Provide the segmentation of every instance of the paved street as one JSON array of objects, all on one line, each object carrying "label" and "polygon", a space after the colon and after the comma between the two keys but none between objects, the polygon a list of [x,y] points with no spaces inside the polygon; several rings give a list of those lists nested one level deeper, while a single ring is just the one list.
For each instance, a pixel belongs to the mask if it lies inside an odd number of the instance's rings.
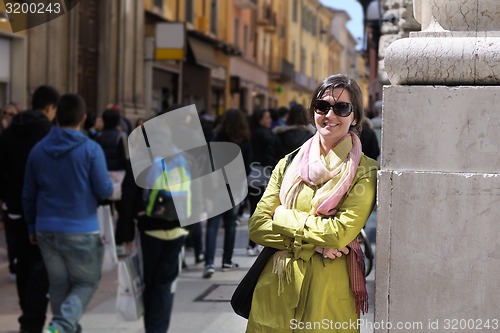
[{"label": "paved street", "polygon": [[[186,255],[187,269],[183,271],[178,283],[171,327],[169,333],[240,333],[245,331],[246,320],[234,314],[229,304],[229,300],[235,287],[255,258],[248,257],[245,251],[248,239],[246,224],[238,227],[234,261],[240,264],[240,271],[222,273],[218,270],[210,280],[201,279],[203,265],[194,265],[194,254],[188,251]],[[114,310],[117,277],[115,270],[104,274],[100,286],[89,308],[83,317],[82,324],[84,332],[97,333],[142,333],[142,321],[132,322],[125,322],[117,320]],[[13,333],[18,332],[17,318],[19,312],[14,283],[8,281],[4,234],[1,229],[0,249],[0,333]],[[370,300],[370,312],[362,318],[373,322],[374,272],[368,277],[368,288]],[[222,239],[223,233],[221,229],[219,236],[216,264],[220,266],[222,251]],[[375,222],[373,213],[367,227],[368,235],[374,235],[373,229]],[[362,333],[367,333],[371,332],[362,329]]]}]

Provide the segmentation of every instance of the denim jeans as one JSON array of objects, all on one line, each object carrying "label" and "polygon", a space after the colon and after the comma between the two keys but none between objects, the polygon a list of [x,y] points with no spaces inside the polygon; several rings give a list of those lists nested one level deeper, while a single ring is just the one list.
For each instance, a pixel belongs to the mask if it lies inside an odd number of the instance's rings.
[{"label": "denim jeans", "polygon": [[104,248],[99,234],[69,234],[38,231],[37,237],[46,266],[49,278],[49,298],[53,316],[51,325],[58,329],[60,333],[73,333],[79,330],[79,321],[96,290],[101,277],[101,271]]},{"label": "denim jeans", "polygon": [[220,219],[223,220],[225,230],[224,235],[223,258],[222,263],[232,263],[232,259],[235,242],[236,232],[236,218],[237,206],[213,218],[209,218],[207,222],[206,237],[205,265],[214,265],[214,261],[216,249],[217,234],[219,226]]},{"label": "denim jeans", "polygon": [[163,333],[167,332],[169,325],[173,306],[175,287],[175,282],[179,274],[179,257],[184,241],[185,237],[181,237],[173,240],[164,240],[148,235],[144,231],[140,231],[143,259],[144,281],[144,292],[143,296],[144,306],[144,324],[146,333]]}]

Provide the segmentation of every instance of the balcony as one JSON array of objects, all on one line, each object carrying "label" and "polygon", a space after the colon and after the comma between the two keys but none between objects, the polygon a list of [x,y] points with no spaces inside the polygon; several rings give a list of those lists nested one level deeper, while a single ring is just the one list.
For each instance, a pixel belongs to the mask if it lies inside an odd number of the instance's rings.
[{"label": "balcony", "polygon": [[277,18],[276,13],[274,13],[271,6],[269,5],[264,5],[264,7],[260,8],[258,11],[257,24],[264,26],[265,31],[270,32],[275,32],[277,28]]},{"label": "balcony", "polygon": [[317,83],[315,78],[314,77],[310,77],[309,80],[309,88],[310,90],[314,90],[317,86]]},{"label": "balcony", "polygon": [[298,72],[294,72],[294,83],[298,86],[306,89],[309,90],[308,83],[308,78],[305,74]]},{"label": "balcony", "polygon": [[294,77],[294,65],[286,60],[283,59],[281,62],[281,69],[277,72],[270,73],[270,79],[279,82],[284,82],[293,81]]},{"label": "balcony", "polygon": [[257,7],[257,0],[233,0],[233,3],[237,6],[241,8],[245,8],[256,9]]}]

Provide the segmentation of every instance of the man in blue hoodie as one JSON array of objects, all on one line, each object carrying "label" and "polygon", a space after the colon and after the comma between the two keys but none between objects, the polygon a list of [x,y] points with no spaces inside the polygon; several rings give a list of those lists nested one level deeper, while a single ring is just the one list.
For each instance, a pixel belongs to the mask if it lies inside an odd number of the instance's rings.
[{"label": "man in blue hoodie", "polygon": [[23,195],[24,211],[29,230],[31,243],[39,243],[49,277],[49,294],[53,318],[48,332],[68,333],[81,332],[79,320],[94,294],[100,280],[103,254],[103,246],[100,238],[97,211],[98,200],[110,197],[113,191],[113,186],[108,174],[103,152],[99,145],[85,136],[80,130],[85,120],[86,114],[85,103],[79,95],[68,94],[61,97],[57,110],[56,118],[60,127],[53,127],[47,136],[32,149],[27,162]]}]

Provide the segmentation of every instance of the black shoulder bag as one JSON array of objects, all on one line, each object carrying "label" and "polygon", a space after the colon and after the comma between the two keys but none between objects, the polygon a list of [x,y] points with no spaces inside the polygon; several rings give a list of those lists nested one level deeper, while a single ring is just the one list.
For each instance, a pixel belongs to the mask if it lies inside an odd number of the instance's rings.
[{"label": "black shoulder bag", "polygon": [[233,294],[231,300],[231,305],[235,313],[247,319],[248,319],[250,312],[253,294],[260,275],[271,256],[279,250],[269,247],[264,247],[264,248],[246,274],[238,285]]},{"label": "black shoulder bag", "polygon": [[[233,294],[231,300],[231,305],[235,313],[247,319],[248,319],[250,313],[253,295],[257,283],[261,273],[269,260],[279,249],[269,247],[264,247],[264,248],[246,274],[238,285]],[[284,173],[298,152],[298,149],[288,156],[285,166]]]}]

